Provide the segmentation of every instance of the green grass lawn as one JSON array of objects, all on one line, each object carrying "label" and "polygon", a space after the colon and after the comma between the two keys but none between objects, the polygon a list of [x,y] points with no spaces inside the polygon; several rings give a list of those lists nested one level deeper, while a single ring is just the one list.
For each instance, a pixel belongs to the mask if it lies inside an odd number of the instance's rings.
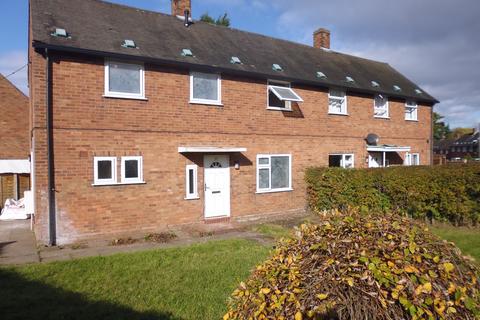
[{"label": "green grass lawn", "polygon": [[253,267],[265,259],[269,251],[268,247],[246,240],[216,241],[185,247],[83,259],[74,261],[39,264],[15,268],[0,268],[0,319],[186,319],[220,319],[225,311],[226,300],[238,283],[249,275]]},{"label": "green grass lawn", "polygon": [[473,229],[460,227],[446,226],[436,226],[431,228],[434,233],[440,237],[456,244],[461,250],[464,255],[470,255],[475,259],[477,263],[480,263],[480,229],[478,228]]}]

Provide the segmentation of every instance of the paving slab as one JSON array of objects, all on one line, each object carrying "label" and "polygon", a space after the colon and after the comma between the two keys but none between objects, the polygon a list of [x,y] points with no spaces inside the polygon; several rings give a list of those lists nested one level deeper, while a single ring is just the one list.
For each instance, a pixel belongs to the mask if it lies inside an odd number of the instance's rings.
[{"label": "paving slab", "polygon": [[39,262],[39,255],[36,247],[36,243],[33,231],[30,230],[30,220],[15,220],[11,221],[0,221],[0,265],[8,265],[25,264]]}]

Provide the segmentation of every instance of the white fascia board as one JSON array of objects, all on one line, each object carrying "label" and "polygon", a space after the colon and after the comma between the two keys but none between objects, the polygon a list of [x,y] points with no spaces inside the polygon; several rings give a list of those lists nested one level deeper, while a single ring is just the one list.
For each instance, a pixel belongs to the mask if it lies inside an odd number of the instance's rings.
[{"label": "white fascia board", "polygon": [[229,153],[242,152],[246,152],[248,148],[240,147],[178,147],[178,152],[181,153]]}]

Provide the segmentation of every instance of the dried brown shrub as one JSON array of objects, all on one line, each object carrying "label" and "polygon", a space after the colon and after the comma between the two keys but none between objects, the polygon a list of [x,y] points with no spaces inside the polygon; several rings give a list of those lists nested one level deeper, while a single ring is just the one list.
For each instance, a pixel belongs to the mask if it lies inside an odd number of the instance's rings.
[{"label": "dried brown shrub", "polygon": [[297,229],[293,238],[282,240],[268,261],[257,267],[249,279],[235,290],[229,302],[229,311],[223,319],[363,319],[479,319],[479,274],[476,265],[463,257],[455,246],[432,235],[425,226],[396,214],[363,214],[356,212],[340,213],[334,212],[317,224],[305,224]]}]

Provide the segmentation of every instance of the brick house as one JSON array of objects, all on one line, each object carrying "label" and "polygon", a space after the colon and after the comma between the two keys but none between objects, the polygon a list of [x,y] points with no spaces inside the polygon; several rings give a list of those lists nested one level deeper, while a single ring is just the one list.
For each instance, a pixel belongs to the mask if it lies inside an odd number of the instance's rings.
[{"label": "brick house", "polygon": [[460,160],[472,158],[475,159],[480,158],[480,148],[479,144],[480,138],[480,130],[473,129],[471,133],[465,134],[456,139],[446,139],[434,142],[434,154],[441,156],[443,156],[448,160]]},{"label": "brick house", "polygon": [[161,230],[173,225],[209,222],[225,219],[237,220],[305,210],[304,170],[310,166],[337,166],[361,168],[408,164],[430,165],[432,144],[432,107],[437,101],[387,64],[330,51],[330,33],[322,28],[314,33],[314,47],[191,20],[190,0],[172,0],[172,14],[168,15],[95,0],[30,0],[30,75],[32,126],[32,142],[35,153],[35,233],[40,242],[54,244],[124,233]]},{"label": "brick house", "polygon": [[7,79],[0,74],[0,179],[0,209],[4,204],[6,199],[12,198],[16,200],[23,197],[24,191],[30,190],[30,160],[29,113],[28,98]]}]

